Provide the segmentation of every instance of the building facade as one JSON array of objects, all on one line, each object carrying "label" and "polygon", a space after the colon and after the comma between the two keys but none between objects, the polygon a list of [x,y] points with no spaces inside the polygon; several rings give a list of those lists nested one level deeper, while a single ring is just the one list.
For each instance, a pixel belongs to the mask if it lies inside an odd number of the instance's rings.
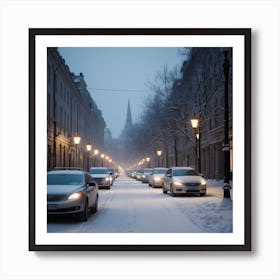
[{"label": "building facade", "polygon": [[[48,48],[47,51],[47,139],[47,168],[50,170],[58,166],[76,167],[87,168],[88,160],[91,156],[91,151],[87,151],[86,146],[88,144],[92,145],[92,150],[95,146],[102,150],[104,146],[104,130],[106,125],[101,112],[88,92],[86,83],[82,74],[78,75],[74,75],[70,70],[56,48]],[[79,144],[74,144],[74,136],[79,136],[80,140]]]},{"label": "building facade", "polygon": [[[182,122],[185,127],[181,127],[181,133],[176,134],[176,150],[178,155],[177,164],[182,165],[192,166],[201,171],[207,178],[220,179],[224,178],[224,153],[223,149],[225,142],[225,130],[224,126],[225,120],[225,93],[228,97],[228,109],[227,113],[228,123],[228,128],[227,132],[230,146],[230,171],[232,174],[232,153],[233,149],[232,118],[232,49],[227,49],[227,57],[225,61],[224,48],[193,48],[191,58],[182,66],[182,78],[178,81],[173,89],[173,94],[177,110]],[[199,118],[199,131],[191,128],[190,121],[193,115]],[[225,74],[225,63],[227,60],[227,78]],[[197,143],[200,142],[199,149],[199,155],[197,151]],[[169,161],[174,162],[174,152],[173,157]],[[198,157],[200,162],[200,167],[198,167]]]}]

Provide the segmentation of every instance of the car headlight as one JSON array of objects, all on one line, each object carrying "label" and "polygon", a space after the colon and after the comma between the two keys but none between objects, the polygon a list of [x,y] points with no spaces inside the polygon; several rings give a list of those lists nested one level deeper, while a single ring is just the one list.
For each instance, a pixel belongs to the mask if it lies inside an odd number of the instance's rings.
[{"label": "car headlight", "polygon": [[156,181],[160,181],[162,179],[158,177],[155,177],[154,180]]},{"label": "car headlight", "polygon": [[82,196],[82,192],[77,192],[70,194],[67,199],[69,200],[73,200],[80,199]]},{"label": "car headlight", "polygon": [[173,183],[175,184],[174,185],[178,186],[182,186],[182,183],[177,181]]},{"label": "car headlight", "polygon": [[201,185],[204,186],[206,185],[206,181],[205,180],[201,182]]}]

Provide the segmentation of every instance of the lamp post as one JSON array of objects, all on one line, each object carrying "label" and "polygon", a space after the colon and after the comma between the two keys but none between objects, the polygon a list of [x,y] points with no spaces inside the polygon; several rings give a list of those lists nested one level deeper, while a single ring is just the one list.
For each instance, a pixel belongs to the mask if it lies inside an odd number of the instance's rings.
[{"label": "lamp post", "polygon": [[101,165],[103,168],[103,160],[105,156],[102,152],[101,157],[102,161],[101,159],[102,162]]},{"label": "lamp post", "polygon": [[150,157],[146,157],[147,167],[148,169],[150,166]]},{"label": "lamp post", "polygon": [[87,152],[87,172],[89,169],[89,159],[90,155],[89,157],[90,153],[91,149],[92,149],[92,145],[91,144],[87,144],[86,146]]},{"label": "lamp post", "polygon": [[196,153],[197,169],[200,174],[201,172],[201,138],[200,125],[200,121],[198,117],[194,115],[193,117],[192,115],[191,122],[192,127],[195,131],[195,137],[196,149]]},{"label": "lamp post", "polygon": [[99,153],[99,151],[100,150],[96,149],[94,151],[94,166],[96,166],[96,158]]},{"label": "lamp post", "polygon": [[78,146],[80,142],[81,138],[77,133],[76,133],[74,137],[73,138],[74,143],[76,147],[76,163],[79,167],[78,158]]},{"label": "lamp post", "polygon": [[224,143],[223,147],[224,157],[224,187],[223,185],[224,193],[224,198],[230,198],[230,186],[229,182],[230,174],[230,152],[229,137],[228,133],[229,121],[229,112],[228,91],[228,84],[229,66],[227,57],[228,53],[228,51],[224,51],[224,65],[223,63],[225,81],[224,90]]},{"label": "lamp post", "polygon": [[160,156],[162,155],[162,151],[161,150],[157,150],[158,162],[158,167],[160,167],[159,160]]}]

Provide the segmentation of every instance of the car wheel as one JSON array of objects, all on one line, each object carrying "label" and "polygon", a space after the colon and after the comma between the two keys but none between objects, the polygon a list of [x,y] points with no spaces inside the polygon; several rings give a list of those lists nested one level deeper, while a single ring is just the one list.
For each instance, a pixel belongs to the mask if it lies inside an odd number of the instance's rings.
[{"label": "car wheel", "polygon": [[84,221],[87,221],[88,219],[88,201],[86,200],[83,213],[82,215],[82,219],[80,220]]},{"label": "car wheel", "polygon": [[162,189],[162,190],[165,195],[167,192],[167,191],[164,187],[164,185]]},{"label": "car wheel", "polygon": [[91,210],[93,212],[91,213],[96,213],[98,210],[98,197],[97,195],[96,201],[94,205]]},{"label": "car wheel", "polygon": [[206,196],[206,192],[204,193],[200,193],[200,196]]}]

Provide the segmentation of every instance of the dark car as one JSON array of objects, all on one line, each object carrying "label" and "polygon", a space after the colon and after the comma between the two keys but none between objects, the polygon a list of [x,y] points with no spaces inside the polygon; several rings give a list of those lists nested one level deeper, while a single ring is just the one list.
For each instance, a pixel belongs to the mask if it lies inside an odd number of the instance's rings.
[{"label": "dark car", "polygon": [[47,172],[47,211],[48,215],[65,215],[78,216],[82,220],[87,222],[89,211],[90,209],[93,214],[98,210],[98,187],[93,179],[90,174],[81,170],[55,170]]}]

